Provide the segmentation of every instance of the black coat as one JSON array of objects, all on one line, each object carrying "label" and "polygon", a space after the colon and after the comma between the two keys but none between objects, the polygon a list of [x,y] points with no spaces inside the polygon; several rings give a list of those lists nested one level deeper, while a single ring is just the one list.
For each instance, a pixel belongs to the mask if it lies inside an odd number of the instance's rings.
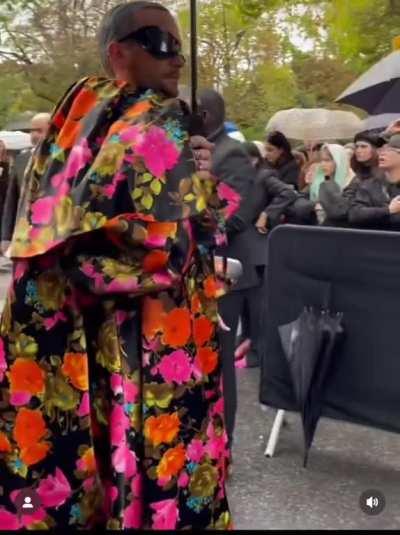
[{"label": "black coat", "polygon": [[296,190],[298,190],[300,173],[300,168],[295,158],[292,158],[274,167],[267,164],[265,168],[275,172],[275,174],[280,180],[286,184],[292,186]]},{"label": "black coat", "polygon": [[26,169],[31,159],[32,152],[28,150],[20,153],[16,158],[8,181],[8,185],[5,198],[4,209],[1,213],[1,229],[0,233],[1,237],[1,241],[11,241],[15,223],[19,199]]},{"label": "black coat", "polygon": [[255,266],[266,264],[267,237],[259,234],[253,226],[264,207],[272,225],[277,224],[280,215],[288,203],[292,202],[293,191],[278,180],[269,172],[256,170],[252,165],[248,155],[241,143],[229,137],[224,131],[221,130],[209,138],[215,145],[213,156],[213,174],[240,194],[241,202],[238,210],[227,222],[228,245],[218,249],[217,254],[237,259],[242,263],[244,275],[235,287],[235,291],[253,287],[259,285],[259,278]]},{"label": "black coat", "polygon": [[337,183],[331,180],[327,180],[321,184],[319,195],[319,201],[323,208],[326,215],[325,226],[349,226],[349,211],[355,199],[357,191],[361,184],[366,180],[373,178],[383,178],[382,172],[377,168],[363,166],[345,189],[341,191]]},{"label": "black coat", "polygon": [[373,178],[363,181],[358,188],[349,212],[349,221],[352,226],[380,230],[391,230],[400,231],[400,214],[390,214],[389,209],[389,204],[393,198],[400,195],[400,185],[387,183],[384,179],[378,178]]}]

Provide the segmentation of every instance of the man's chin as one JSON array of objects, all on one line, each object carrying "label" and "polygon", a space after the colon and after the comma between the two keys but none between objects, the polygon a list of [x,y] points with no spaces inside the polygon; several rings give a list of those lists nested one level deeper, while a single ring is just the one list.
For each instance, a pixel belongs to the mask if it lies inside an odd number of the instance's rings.
[{"label": "man's chin", "polygon": [[179,80],[169,80],[163,83],[163,92],[168,96],[172,98],[174,98],[178,97],[179,93]]}]

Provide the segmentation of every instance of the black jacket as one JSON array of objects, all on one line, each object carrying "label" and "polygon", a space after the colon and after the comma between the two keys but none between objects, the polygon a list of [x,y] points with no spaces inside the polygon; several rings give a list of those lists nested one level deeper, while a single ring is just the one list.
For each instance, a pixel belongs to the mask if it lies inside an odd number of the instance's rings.
[{"label": "black jacket", "polygon": [[333,180],[327,180],[321,184],[319,195],[319,200],[326,214],[326,219],[323,225],[330,226],[349,226],[349,211],[355,199],[358,189],[363,182],[372,178],[378,178],[383,179],[382,173],[379,169],[372,167],[364,167],[362,171],[360,170],[345,189],[341,191],[338,185]]},{"label": "black jacket", "polygon": [[8,185],[5,198],[4,209],[1,213],[1,241],[11,241],[12,236],[14,229],[17,211],[18,203],[26,169],[31,159],[32,152],[29,150],[22,152],[16,157],[12,171],[9,176]]},{"label": "black jacket", "polygon": [[387,183],[384,179],[378,178],[373,178],[363,181],[358,188],[349,212],[349,221],[352,226],[380,230],[391,230],[400,231],[400,214],[390,214],[389,209],[389,204],[393,198],[400,195],[400,185]]},{"label": "black jacket", "polygon": [[300,172],[300,168],[295,158],[292,158],[275,167],[268,165],[265,167],[268,169],[275,172],[275,175],[283,182],[291,186],[296,190],[298,190]]}]

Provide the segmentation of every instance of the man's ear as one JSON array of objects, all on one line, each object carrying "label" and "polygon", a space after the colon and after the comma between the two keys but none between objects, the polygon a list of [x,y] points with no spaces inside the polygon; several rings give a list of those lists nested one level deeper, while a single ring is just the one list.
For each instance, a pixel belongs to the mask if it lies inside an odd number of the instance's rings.
[{"label": "man's ear", "polygon": [[110,64],[115,65],[119,65],[123,56],[123,50],[121,44],[116,42],[112,42],[108,45],[107,50],[108,56]]}]

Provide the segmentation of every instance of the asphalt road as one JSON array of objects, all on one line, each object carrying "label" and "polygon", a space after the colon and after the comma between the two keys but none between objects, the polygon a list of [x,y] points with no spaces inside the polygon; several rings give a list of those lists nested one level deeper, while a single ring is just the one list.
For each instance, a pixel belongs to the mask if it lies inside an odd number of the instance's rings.
[{"label": "asphalt road", "polygon": [[[400,529],[400,435],[326,419],[320,421],[307,470],[302,467],[303,454],[301,421],[297,414],[289,413],[287,426],[283,428],[275,455],[272,459],[264,457],[265,444],[275,415],[274,409],[262,410],[258,402],[259,369],[238,370],[239,398],[239,410],[234,449],[233,476],[229,485],[229,495],[235,528],[242,529],[345,530]],[[387,506],[379,516],[369,516],[362,511],[359,505],[360,494],[369,489],[376,489],[384,494]]]}]

